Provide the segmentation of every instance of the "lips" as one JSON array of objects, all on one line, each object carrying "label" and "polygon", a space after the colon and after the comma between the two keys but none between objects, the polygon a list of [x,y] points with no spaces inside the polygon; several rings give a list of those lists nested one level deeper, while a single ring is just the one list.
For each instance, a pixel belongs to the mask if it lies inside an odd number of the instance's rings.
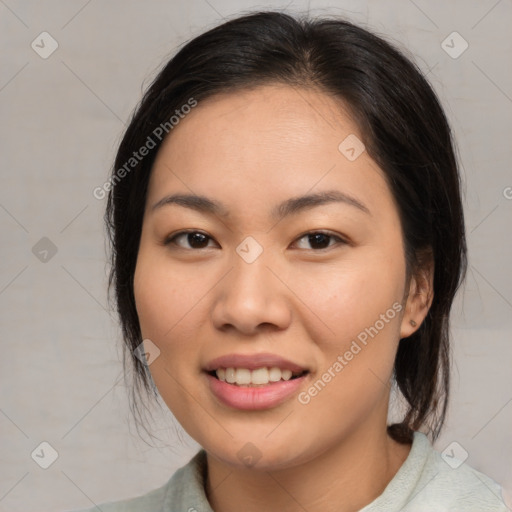
[{"label": "lips", "polygon": [[269,368],[276,367],[282,370],[289,370],[294,374],[300,374],[309,371],[308,368],[278,355],[267,353],[261,353],[257,354],[230,354],[219,357],[212,360],[205,365],[204,370],[209,373],[213,372],[220,368],[244,368],[250,370],[255,370],[259,368],[265,367]]},{"label": "lips", "polygon": [[282,380],[266,385],[256,387],[240,386],[232,384],[222,381],[206,372],[205,374],[208,386],[213,396],[223,405],[234,409],[250,411],[268,409],[276,407],[292,399],[307,382],[309,376],[308,374],[286,381]]},{"label": "lips", "polygon": [[[273,408],[291,399],[309,379],[309,369],[297,363],[280,356],[268,353],[250,354],[230,354],[213,359],[203,368],[209,388],[218,401],[228,407],[243,410],[259,410]],[[266,373],[265,378],[259,373]],[[255,379],[259,383],[254,383]]]}]

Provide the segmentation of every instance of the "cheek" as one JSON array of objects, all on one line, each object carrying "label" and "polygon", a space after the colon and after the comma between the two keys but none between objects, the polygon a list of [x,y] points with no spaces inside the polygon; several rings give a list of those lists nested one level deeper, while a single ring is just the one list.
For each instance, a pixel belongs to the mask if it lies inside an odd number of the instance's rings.
[{"label": "cheek", "polygon": [[320,364],[309,387],[302,396],[305,414],[322,415],[337,418],[333,423],[349,428],[387,403],[388,382],[392,374],[399,336],[400,322],[401,274],[399,266],[389,269],[385,274],[380,264],[374,264],[337,272],[332,269],[328,276],[316,275],[314,279],[303,276],[298,281],[305,287],[298,293],[307,298],[307,304],[317,315],[305,312],[310,321],[302,321],[308,330],[308,337],[315,341],[315,350]]},{"label": "cheek", "polygon": [[[134,279],[134,294],[137,312],[143,337],[153,339],[158,339],[164,336],[166,331],[172,327],[174,318],[174,297],[176,292],[172,284],[160,275],[158,268],[153,265],[148,265],[144,259],[138,262]],[[163,309],[166,303],[167,307]],[[165,311],[165,315],[161,313]]]},{"label": "cheek", "polygon": [[[374,255],[369,249],[333,265],[319,265],[315,267],[306,267],[293,274],[294,292],[304,301],[304,313],[311,319],[308,325],[316,331],[310,335],[314,339],[325,340],[338,345],[342,341],[356,338],[360,332],[371,326],[397,302],[402,299],[405,276],[405,264],[399,255],[388,257],[382,253]],[[393,309],[389,324],[398,325],[398,317]]]},{"label": "cheek", "polygon": [[186,271],[181,267],[169,264],[167,256],[151,249],[140,253],[134,278],[134,293],[138,317],[143,338],[151,340],[160,350],[159,357],[150,365],[149,370],[162,397],[174,414],[187,424],[186,411],[194,409],[195,403],[187,393],[183,394],[183,388],[192,389],[197,385],[197,376],[200,370],[198,359],[198,339],[207,338],[203,332],[208,312],[208,293],[214,285],[215,279],[206,272]]},{"label": "cheek", "polygon": [[198,323],[193,319],[204,313],[201,300],[209,286],[203,279],[195,279],[178,272],[161,258],[148,252],[147,254],[141,253],[138,260],[134,280],[134,295],[143,339],[150,339],[160,349],[160,354],[149,367],[153,380],[161,396],[178,420],[189,429],[193,429],[195,425],[189,425],[190,411],[195,410],[196,402],[182,389],[192,389],[197,378],[194,370],[197,366],[197,346],[190,342],[196,337]]},{"label": "cheek", "polygon": [[371,257],[369,251],[356,258],[345,260],[343,264],[315,272],[303,272],[295,282],[299,288],[297,294],[305,298],[311,311],[305,310],[305,315],[312,320],[303,322],[308,329],[308,336],[315,341],[318,358],[321,364],[315,377],[315,382],[322,381],[310,388],[304,400],[312,399],[312,407],[321,410],[328,408],[335,417],[345,416],[350,409],[352,418],[364,417],[379,403],[387,390],[387,384],[392,372],[399,337],[401,301],[405,275],[405,264],[399,254],[389,257],[382,253]]},{"label": "cheek", "polygon": [[182,319],[195,314],[197,306],[208,289],[208,282],[196,275],[186,275],[171,265],[165,257],[152,254],[148,251],[146,255],[143,251],[139,256],[134,278],[134,293],[137,312],[143,336],[160,340],[171,339],[174,332],[183,324]]}]

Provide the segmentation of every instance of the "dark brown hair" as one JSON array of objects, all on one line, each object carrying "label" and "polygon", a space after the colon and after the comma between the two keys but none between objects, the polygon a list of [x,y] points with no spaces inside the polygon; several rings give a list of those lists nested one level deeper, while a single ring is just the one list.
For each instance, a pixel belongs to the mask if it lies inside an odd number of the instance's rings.
[{"label": "dark brown hair", "polygon": [[[228,21],[192,39],[164,66],[143,97],[128,126],[119,147],[112,174],[105,218],[111,246],[111,267],[109,290],[115,287],[115,301],[121,324],[128,361],[133,364],[136,380],[134,388],[155,391],[147,368],[133,353],[142,340],[133,291],[133,282],[149,178],[153,163],[162,139],[154,136],[165,123],[170,134],[169,119],[193,98],[197,103],[216,94],[272,83],[288,84],[293,87],[312,87],[341,99],[349,108],[361,130],[367,151],[384,172],[400,213],[408,273],[419,269],[418,255],[430,250],[435,264],[433,301],[426,319],[413,335],[400,341],[394,367],[394,379],[408,406],[401,422],[388,426],[389,434],[399,442],[410,442],[413,430],[426,429],[433,440],[437,438],[444,422],[449,392],[450,359],[449,344],[449,315],[453,299],[466,271],[466,241],[458,169],[449,125],[435,93],[417,67],[390,43],[368,31],[349,22],[335,18],[312,19],[291,16],[281,12],[257,12]],[[119,178],[122,169],[138,149],[147,144],[151,136],[155,146]]]}]

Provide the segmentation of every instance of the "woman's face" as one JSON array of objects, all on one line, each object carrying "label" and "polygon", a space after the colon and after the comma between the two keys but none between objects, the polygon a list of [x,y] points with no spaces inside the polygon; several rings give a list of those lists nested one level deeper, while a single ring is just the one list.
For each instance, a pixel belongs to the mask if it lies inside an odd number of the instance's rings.
[{"label": "woman's face", "polygon": [[[334,99],[319,92],[275,85],[215,97],[197,105],[173,130],[159,151],[151,175],[134,282],[136,306],[147,351],[161,351],[149,367],[162,398],[187,432],[210,453],[230,465],[257,464],[261,468],[289,467],[308,460],[352,438],[385,430],[391,376],[398,340],[412,333],[406,313],[406,270],[399,214],[382,172],[360,145],[360,130]],[[227,367],[225,378],[239,383],[223,382],[206,371]],[[307,374],[285,381],[290,364]],[[246,378],[280,380],[248,387]],[[229,361],[214,362],[221,356],[234,357]]]}]

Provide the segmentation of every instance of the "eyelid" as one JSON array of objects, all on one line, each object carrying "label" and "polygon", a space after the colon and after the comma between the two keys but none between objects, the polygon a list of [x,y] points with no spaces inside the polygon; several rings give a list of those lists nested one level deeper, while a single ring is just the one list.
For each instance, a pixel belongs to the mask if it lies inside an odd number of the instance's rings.
[{"label": "eyelid", "polygon": [[[340,244],[349,245],[351,242],[341,235],[327,230],[318,229],[316,230],[310,230],[303,233],[296,237],[292,243],[292,245],[303,238],[309,235],[322,234],[334,239],[338,242],[321,249],[298,249],[301,250],[306,250],[314,252],[322,252]],[[196,251],[209,248],[208,246],[200,249],[188,249],[174,243],[175,239],[180,236],[192,233],[198,233],[203,235],[209,239],[209,241],[213,241],[218,244],[212,236],[199,229],[184,229],[170,234],[164,239],[163,244],[166,245],[174,244],[176,247],[187,250]]]},{"label": "eyelid", "polygon": [[346,245],[350,245],[350,241],[345,237],[337,233],[332,232],[328,230],[317,229],[319,230],[310,230],[305,232],[297,237],[293,243],[295,243],[305,237],[309,235],[319,234],[323,234],[337,240],[337,243],[330,245],[325,248],[321,249],[299,249],[302,250],[306,250],[319,253],[330,249],[340,244]]},{"label": "eyelid", "polygon": [[[203,235],[209,239],[209,241],[213,241],[217,243],[214,238],[207,233],[199,229],[183,229],[185,230],[180,230],[172,233],[164,238],[163,243],[165,246],[173,244],[178,248],[188,250],[198,251],[200,249],[191,249],[185,248],[175,243],[175,239],[180,236],[185,235],[191,233],[198,233]],[[206,247],[202,249],[210,248]]]}]

